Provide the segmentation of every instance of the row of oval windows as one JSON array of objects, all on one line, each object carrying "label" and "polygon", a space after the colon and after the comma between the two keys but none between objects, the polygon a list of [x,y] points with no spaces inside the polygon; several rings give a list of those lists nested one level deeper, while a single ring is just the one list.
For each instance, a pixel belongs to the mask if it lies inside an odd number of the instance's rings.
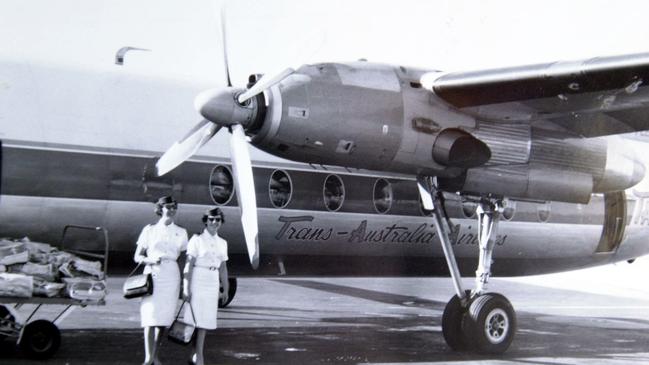
[{"label": "row of oval windows", "polygon": [[[220,165],[213,169],[210,179],[210,190],[213,201],[218,205],[224,205],[230,202],[234,194],[234,189],[232,173],[228,167]],[[286,171],[276,169],[271,175],[269,181],[269,196],[271,204],[276,208],[285,208],[291,200],[293,191],[291,178]],[[333,212],[340,210],[343,205],[345,197],[345,189],[343,181],[338,175],[332,174],[325,179],[323,186],[323,202],[326,209]],[[392,206],[393,198],[392,186],[389,181],[383,178],[377,178],[374,184],[373,193],[373,202],[375,210],[380,214],[388,213]],[[471,202],[462,202],[462,213],[467,218],[475,217],[477,205]],[[547,222],[550,215],[550,202],[539,206],[537,210],[539,221]],[[502,217],[507,220],[513,219],[516,209],[516,203],[509,201],[503,212]],[[430,213],[424,210],[420,202],[420,212],[424,215],[430,215]]]}]

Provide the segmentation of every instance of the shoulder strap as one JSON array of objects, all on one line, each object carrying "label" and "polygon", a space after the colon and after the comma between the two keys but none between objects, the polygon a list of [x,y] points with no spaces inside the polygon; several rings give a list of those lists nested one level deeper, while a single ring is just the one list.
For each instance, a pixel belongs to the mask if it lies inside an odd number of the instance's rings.
[{"label": "shoulder strap", "polygon": [[127,278],[132,276],[136,271],[142,264],[142,262],[139,262],[136,266],[127,277]]},{"label": "shoulder strap", "polygon": [[183,300],[175,318],[176,321],[179,317],[183,307],[185,303],[189,304],[190,310],[194,324],[196,324],[195,316],[193,310],[193,306],[192,308],[191,302],[189,302],[185,300]]}]

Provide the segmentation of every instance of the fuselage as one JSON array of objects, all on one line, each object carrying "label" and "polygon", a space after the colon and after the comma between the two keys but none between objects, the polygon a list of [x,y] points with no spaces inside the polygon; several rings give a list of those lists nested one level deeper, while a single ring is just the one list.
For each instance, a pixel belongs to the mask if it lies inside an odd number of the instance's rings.
[{"label": "fuselage", "polygon": [[[58,244],[65,224],[106,227],[110,235],[112,264],[130,265],[136,238],[143,226],[156,221],[152,202],[162,195],[173,194],[180,203],[178,222],[192,233],[201,232],[201,212],[216,204],[221,205],[227,218],[221,234],[229,241],[233,274],[250,274],[236,200],[228,186],[229,159],[221,146],[212,146],[161,179],[154,175],[155,159],[195,117],[191,109],[191,97],[202,85],[188,86],[166,80],[143,79],[126,74],[53,69],[23,62],[4,66],[3,77],[10,80],[11,87],[0,90],[6,103],[0,121],[2,161],[0,187],[0,236],[21,237]],[[414,178],[404,174],[374,172],[287,162],[257,152],[253,154],[256,195],[258,205],[261,264],[257,274],[320,275],[444,275],[448,273],[432,221],[420,207]],[[568,270],[638,257],[649,252],[649,221],[644,194],[624,193],[595,194],[584,204],[532,200],[512,202],[500,222],[493,272],[498,275],[521,275]],[[453,194],[447,194],[446,208],[456,228],[455,249],[463,273],[471,276],[478,255],[474,207]],[[87,236],[66,238],[83,249],[100,249],[97,243]],[[57,74],[53,81],[46,76]]]}]

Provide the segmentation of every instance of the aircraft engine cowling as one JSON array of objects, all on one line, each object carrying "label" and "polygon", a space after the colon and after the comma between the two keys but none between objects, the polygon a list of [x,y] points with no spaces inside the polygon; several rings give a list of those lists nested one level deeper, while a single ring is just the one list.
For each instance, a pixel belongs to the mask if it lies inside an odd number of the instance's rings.
[{"label": "aircraft engine cowling", "polygon": [[637,184],[644,175],[644,168],[627,148],[613,138],[571,138],[557,128],[543,129],[528,123],[487,122],[451,109],[417,82],[425,71],[364,62],[339,64],[329,63],[303,66],[263,93],[266,109],[263,122],[255,124],[255,130],[248,130],[253,145],[276,156],[315,165],[330,165],[412,175],[436,176],[443,190],[482,195],[488,194],[520,199],[587,203],[592,194],[623,190]]},{"label": "aircraft engine cowling", "polygon": [[423,174],[434,176],[458,176],[464,168],[478,166],[489,159],[489,151],[485,144],[460,127],[475,127],[472,121],[459,125],[456,119],[446,120],[441,124],[427,117],[435,114],[434,109],[429,103],[430,93],[415,82],[423,71],[365,62],[346,64],[319,64],[303,66],[265,94],[268,106],[264,124],[253,134],[252,143],[259,148],[279,157],[313,164],[332,165],[408,174],[412,175]]},{"label": "aircraft engine cowling", "polygon": [[[624,145],[623,141],[611,138],[559,140],[554,132],[535,130],[530,145],[530,150],[527,163],[494,165],[489,163],[478,168],[467,169],[461,177],[453,178],[439,178],[441,189],[478,195],[489,194],[519,199],[587,203],[593,193],[604,193],[624,190],[638,184],[645,176],[645,168],[637,159],[631,149]],[[497,155],[498,148],[493,148]]]},{"label": "aircraft engine cowling", "polygon": [[468,168],[480,166],[486,163],[491,158],[491,152],[485,143],[466,132],[458,129],[449,128],[444,130],[435,138],[432,150],[433,159],[438,163],[445,166]]}]

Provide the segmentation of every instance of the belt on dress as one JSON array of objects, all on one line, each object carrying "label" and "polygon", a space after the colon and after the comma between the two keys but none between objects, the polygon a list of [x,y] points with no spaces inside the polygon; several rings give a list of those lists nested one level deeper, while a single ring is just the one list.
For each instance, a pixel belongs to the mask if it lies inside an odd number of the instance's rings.
[{"label": "belt on dress", "polygon": [[172,262],[177,261],[169,258],[161,258],[159,263],[154,264],[157,265],[167,262]]},{"label": "belt on dress", "polygon": [[218,270],[218,267],[214,266],[203,266],[195,265],[195,267],[206,269],[211,271],[215,271]]}]

